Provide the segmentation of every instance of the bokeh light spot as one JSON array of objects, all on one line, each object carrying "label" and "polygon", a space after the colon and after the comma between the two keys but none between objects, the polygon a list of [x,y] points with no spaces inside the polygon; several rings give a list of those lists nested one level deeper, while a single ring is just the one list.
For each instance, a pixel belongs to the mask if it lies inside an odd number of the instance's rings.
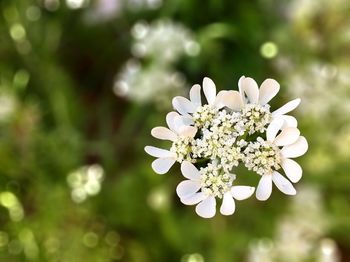
[{"label": "bokeh light spot", "polygon": [[90,248],[93,248],[97,246],[98,242],[98,235],[93,232],[89,232],[84,235],[83,240],[84,245]]},{"label": "bokeh light spot", "polygon": [[193,56],[197,56],[200,52],[200,46],[197,42],[193,41],[188,41],[185,45],[185,51],[188,55]]},{"label": "bokeh light spot", "polygon": [[13,81],[15,86],[21,89],[25,88],[27,85],[29,81],[30,77],[29,73],[26,70],[22,69],[17,71],[14,77],[14,81]]},{"label": "bokeh light spot", "polygon": [[201,254],[197,253],[192,253],[194,254],[188,254],[183,256],[181,260],[181,262],[203,262],[205,261],[203,256]]},{"label": "bokeh light spot", "polygon": [[38,246],[37,246],[33,232],[29,229],[27,228],[23,228],[19,233],[19,238],[22,243],[24,251],[25,254],[28,259],[36,259],[38,255],[39,251]]},{"label": "bokeh light spot", "polygon": [[148,197],[148,203],[151,208],[155,210],[162,210],[166,208],[169,204],[169,197],[165,189],[161,188],[157,188],[159,189],[152,190]]},{"label": "bokeh light spot", "polygon": [[23,210],[21,206],[15,206],[14,208],[10,209],[10,216],[13,221],[21,221],[23,219],[24,215],[24,214]]},{"label": "bokeh light spot", "polygon": [[17,23],[16,23],[12,25],[10,29],[10,34],[12,38],[16,41],[21,41],[25,38],[26,34],[26,32],[24,28],[21,24]]},{"label": "bokeh light spot", "polygon": [[27,8],[26,12],[26,16],[29,21],[35,21],[39,20],[41,16],[41,12],[40,8],[39,8],[36,6],[31,6]]},{"label": "bokeh light spot", "polygon": [[278,53],[278,47],[275,43],[271,42],[266,42],[261,46],[260,51],[261,55],[265,58],[270,59],[275,57]]},{"label": "bokeh light spot", "polygon": [[148,24],[145,22],[139,22],[135,24],[132,29],[131,32],[134,38],[139,39],[141,39],[146,36],[147,33],[149,28]]},{"label": "bokeh light spot", "polygon": [[112,246],[116,246],[119,242],[120,240],[120,236],[117,232],[111,231],[107,233],[105,237],[105,241],[108,245]]},{"label": "bokeh light spot", "polygon": [[12,208],[17,205],[17,198],[10,192],[2,192],[0,195],[0,202],[4,207],[8,208]]}]

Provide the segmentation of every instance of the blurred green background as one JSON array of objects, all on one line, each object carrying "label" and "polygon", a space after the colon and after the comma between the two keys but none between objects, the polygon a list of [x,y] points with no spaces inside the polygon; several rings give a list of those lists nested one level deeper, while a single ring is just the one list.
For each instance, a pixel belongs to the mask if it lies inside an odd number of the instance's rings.
[{"label": "blurred green background", "polygon": [[[310,0],[280,1],[275,0],[237,1],[212,0],[204,1],[165,0],[0,0],[0,261],[149,261],[214,262],[239,261],[257,262],[280,261],[350,261],[350,6],[347,0]],[[302,103],[293,114],[298,118],[303,135],[308,139],[310,148],[307,154],[298,160],[304,168],[303,180],[296,186],[299,193],[296,197],[287,197],[275,189],[269,201],[259,202],[254,198],[238,203],[236,213],[229,217],[218,216],[207,221],[196,215],[193,207],[182,206],[175,193],[175,188],[181,177],[178,164],[165,176],[156,175],[151,168],[151,159],[143,150],[145,145],[164,145],[150,136],[151,127],[165,124],[165,115],[171,108],[171,96],[186,94],[193,83],[201,83],[203,76],[211,77],[220,89],[237,89],[237,81],[241,75],[254,77],[260,84],[266,77],[274,78],[281,83],[281,91],[271,104],[275,108],[296,97],[302,97]],[[249,176],[248,172],[239,167],[236,173]]]}]

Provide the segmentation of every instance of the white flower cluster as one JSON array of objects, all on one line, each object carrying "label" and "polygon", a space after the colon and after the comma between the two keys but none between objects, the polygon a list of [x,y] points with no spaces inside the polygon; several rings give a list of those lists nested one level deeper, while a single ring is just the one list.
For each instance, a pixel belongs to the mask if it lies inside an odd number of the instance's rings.
[{"label": "white flower cluster", "polygon": [[299,67],[290,68],[287,77],[293,88],[289,88],[289,94],[301,97],[306,103],[302,110],[310,116],[320,121],[320,120],[324,121],[328,119],[334,120],[334,116],[336,115],[338,120],[349,121],[350,107],[349,89],[350,81],[350,67],[340,64],[310,63],[312,64],[307,64],[301,68]]},{"label": "white flower cluster", "polygon": [[[125,65],[119,73],[116,78],[113,88],[114,93],[118,96],[125,97],[139,103],[146,103],[152,101],[161,104],[165,104],[174,93],[183,93],[185,86],[185,78],[181,73],[176,71],[171,68],[158,66],[157,64],[153,64],[145,68],[141,63],[141,62],[135,59],[129,59]],[[159,83],[158,85],[154,85],[154,83]]]},{"label": "white flower cluster", "polygon": [[143,22],[139,22],[134,25],[131,32],[133,38],[132,51],[134,58],[130,59],[121,70],[116,77],[113,89],[115,94],[119,96],[125,97],[140,103],[155,102],[161,105],[165,104],[174,94],[184,93],[186,82],[185,77],[175,69],[174,65],[182,55],[193,56],[198,54],[200,50],[200,46],[195,40],[193,33],[183,25],[167,20],[159,20],[150,24]]},{"label": "white flower cluster", "polygon": [[[186,179],[179,184],[176,191],[182,203],[189,205],[196,205],[196,211],[199,216],[206,218],[214,217],[216,210],[216,198],[223,200],[219,211],[225,215],[232,215],[235,210],[235,200],[242,200],[250,197],[255,191],[255,187],[235,185],[236,174],[235,169],[240,163],[261,176],[256,192],[257,200],[266,200],[271,196],[273,182],[281,192],[290,195],[295,195],[296,191],[291,182],[295,183],[299,181],[302,175],[302,169],[295,161],[291,159],[302,155],[307,151],[308,145],[306,140],[300,133],[297,127],[297,120],[287,114],[299,105],[300,98],[289,102],[271,113],[268,102],[278,93],[280,86],[274,79],[266,79],[259,88],[256,82],[251,78],[242,76],[238,83],[239,91],[225,90],[216,93],[216,86],[210,78],[204,78],[202,86],[194,85],[190,91],[190,99],[179,96],[175,97],[172,102],[174,108],[177,112],[169,112],[166,119],[169,129],[165,127],[155,127],[150,134],[156,138],[163,140],[170,140],[172,144],[170,151],[150,146],[144,147],[147,153],[157,158],[152,164],[154,171],[159,174],[167,173],[175,162],[181,163],[181,172]],[[208,104],[202,104],[201,92],[202,87]],[[279,169],[283,169],[288,179],[279,173]]]},{"label": "white flower cluster", "polygon": [[194,39],[192,32],[184,26],[173,22],[169,20],[159,20],[150,25],[145,22],[137,22],[132,29],[132,33],[134,40],[132,48],[133,54],[137,57],[143,58],[147,57],[156,60],[160,63],[167,63],[176,61],[181,55],[185,54],[190,56],[194,56],[198,54],[200,49],[199,44]]}]

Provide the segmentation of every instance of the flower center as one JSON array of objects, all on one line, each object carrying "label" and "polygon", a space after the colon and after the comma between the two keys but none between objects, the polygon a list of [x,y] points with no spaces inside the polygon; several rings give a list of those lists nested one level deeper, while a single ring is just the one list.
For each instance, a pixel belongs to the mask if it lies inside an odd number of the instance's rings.
[{"label": "flower center", "polygon": [[220,168],[212,164],[207,164],[209,165],[205,168],[200,169],[201,179],[201,191],[208,196],[212,196],[220,198],[222,198],[225,193],[231,189],[235,176],[234,174],[226,173],[222,173]]},{"label": "flower center", "polygon": [[262,133],[266,130],[266,126],[271,122],[272,117],[269,108],[270,106],[266,104],[266,105],[262,106],[257,104],[248,104],[243,108],[242,113],[242,118],[244,122],[245,129],[247,130],[249,134],[254,134],[252,133],[258,132]]},{"label": "flower center", "polygon": [[196,127],[209,127],[211,124],[213,119],[217,113],[218,111],[217,109],[209,105],[204,105],[200,107],[199,107],[195,113],[193,115],[193,119]]},{"label": "flower center", "polygon": [[251,142],[244,151],[245,155],[244,160],[245,166],[249,169],[247,170],[252,170],[261,175],[268,174],[272,174],[273,171],[280,169],[281,162],[280,149],[275,145],[270,142],[264,140],[260,137],[258,137],[256,142]]},{"label": "flower center", "polygon": [[185,160],[188,161],[193,162],[193,160],[191,156],[192,149],[192,145],[194,140],[192,137],[177,137],[179,138],[175,141],[173,143],[170,149],[170,151],[176,153],[177,157],[177,161],[181,163],[182,162]]}]

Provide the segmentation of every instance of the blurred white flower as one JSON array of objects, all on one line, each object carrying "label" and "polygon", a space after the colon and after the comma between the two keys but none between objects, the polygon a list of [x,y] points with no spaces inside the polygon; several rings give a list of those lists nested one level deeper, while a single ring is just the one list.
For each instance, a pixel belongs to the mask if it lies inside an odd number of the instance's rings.
[{"label": "blurred white flower", "polygon": [[321,240],[321,241],[319,249],[318,261],[321,262],[336,262],[340,261],[340,256],[338,248],[336,243],[333,239],[325,238]]},{"label": "blurred white flower", "polygon": [[133,11],[136,11],[144,9],[157,9],[161,7],[163,3],[163,1],[161,0],[124,0],[124,4],[125,4],[127,8]]},{"label": "blurred white flower", "polygon": [[349,2],[346,0],[335,0],[331,2],[327,0],[297,0],[291,1],[287,8],[287,14],[289,18],[292,22],[301,23],[308,21],[311,21],[311,18],[315,17],[320,14],[327,15],[327,12],[331,13],[336,12],[348,7]]},{"label": "blurred white flower", "polygon": [[273,250],[274,244],[272,240],[265,238],[267,239],[258,239],[252,240],[250,244],[249,245],[249,250],[248,254],[247,259],[248,262],[273,262],[273,258],[271,254],[272,250]]},{"label": "blurred white flower", "polygon": [[325,117],[332,118],[335,114],[338,119],[349,119],[350,111],[350,98],[349,93],[350,77],[350,68],[346,66],[315,63],[311,63],[302,68],[290,70],[287,77],[291,87],[288,90],[292,95],[301,97],[306,102],[302,109],[306,113],[316,119],[322,118],[323,121]]},{"label": "blurred white flower", "polygon": [[102,167],[97,164],[88,166],[84,166],[74,171],[67,176],[67,182],[71,189],[71,197],[74,202],[79,203],[83,202],[90,196],[97,195],[100,191],[102,182],[104,178],[104,171]]},{"label": "blurred white flower", "polygon": [[89,4],[89,1],[87,0],[66,0],[66,4],[68,8],[73,9],[79,9],[85,7]]},{"label": "blurred white flower", "polygon": [[[286,215],[281,218],[277,225],[277,230],[274,238],[268,248],[262,249],[258,242],[252,242],[248,256],[248,262],[255,262],[260,261],[269,262],[280,261],[281,258],[287,262],[316,261],[323,262],[327,261],[332,262],[336,262],[340,259],[336,256],[337,250],[335,242],[331,240],[326,242],[322,238],[326,233],[326,231],[330,224],[326,214],[324,210],[320,193],[316,188],[309,186],[304,186],[299,189],[299,193],[292,201],[290,208]],[[266,258],[263,260],[258,260],[259,256]],[[330,259],[329,253],[335,255]]]},{"label": "blurred white flower", "polygon": [[132,47],[133,54],[137,57],[149,57],[161,63],[168,63],[173,62],[179,59],[179,57],[185,54],[187,55],[194,56],[198,54],[200,50],[199,44],[194,40],[194,36],[187,28],[180,24],[175,23],[168,20],[160,20],[148,25],[146,22],[140,22],[134,25],[132,32],[134,39],[134,43]]},{"label": "blurred white flower", "polygon": [[123,6],[123,1],[121,0],[96,0],[91,3],[90,7],[86,12],[85,16],[85,20],[90,23],[102,22],[110,20],[116,17],[121,13]]},{"label": "blurred white flower", "polygon": [[131,31],[133,38],[132,51],[134,58],[130,59],[116,76],[113,89],[115,94],[119,96],[123,96],[129,99],[140,103],[153,102],[161,106],[167,103],[168,99],[176,93],[183,93],[186,86],[186,81],[184,76],[173,68],[176,61],[183,55],[188,55],[192,56],[197,55],[200,49],[199,44],[195,41],[191,32],[182,25],[166,20],[160,20],[150,24],[143,22],[139,22],[134,25]]},{"label": "blurred white flower", "polygon": [[[161,0],[90,0],[90,6],[88,10],[86,10],[85,18],[86,22],[91,23],[96,23],[108,21],[115,18],[119,16],[124,12],[130,11],[135,12],[142,10],[154,10],[160,8],[164,2]],[[77,6],[76,2],[80,2],[84,0],[66,0],[71,2],[75,2],[74,6]]]},{"label": "blurred white flower", "polygon": [[47,10],[52,11],[56,11],[60,6],[60,1],[58,0],[44,0],[43,3],[44,1],[44,6]]},{"label": "blurred white flower", "polygon": [[140,62],[136,60],[129,60],[121,71],[117,76],[114,85],[113,90],[116,95],[124,97],[137,102],[142,103],[153,101],[161,105],[163,104],[167,104],[169,97],[176,93],[182,93],[185,88],[185,80],[182,74],[166,67],[161,67],[157,65],[152,65],[147,68],[141,66]]}]

